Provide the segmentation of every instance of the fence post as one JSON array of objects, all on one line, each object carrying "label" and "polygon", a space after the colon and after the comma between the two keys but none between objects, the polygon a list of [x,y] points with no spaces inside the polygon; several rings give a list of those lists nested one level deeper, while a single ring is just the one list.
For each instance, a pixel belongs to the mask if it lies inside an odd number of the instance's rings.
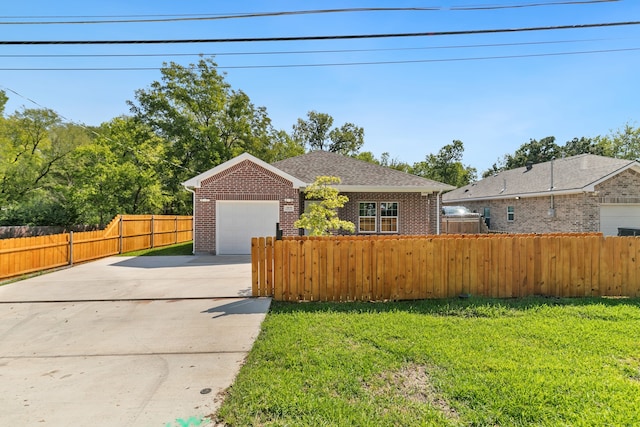
[{"label": "fence post", "polygon": [[155,230],[154,223],[154,215],[151,215],[151,229],[150,242],[151,248],[154,248],[154,234]]},{"label": "fence post", "polygon": [[175,242],[177,245],[178,241],[178,216],[176,215],[174,220],[175,236]]},{"label": "fence post", "polygon": [[121,214],[119,217],[119,254],[122,254],[123,248],[123,217]]},{"label": "fence post", "polygon": [[73,231],[70,231],[69,234],[69,247],[70,245],[69,254],[69,265],[72,266],[73,266]]}]

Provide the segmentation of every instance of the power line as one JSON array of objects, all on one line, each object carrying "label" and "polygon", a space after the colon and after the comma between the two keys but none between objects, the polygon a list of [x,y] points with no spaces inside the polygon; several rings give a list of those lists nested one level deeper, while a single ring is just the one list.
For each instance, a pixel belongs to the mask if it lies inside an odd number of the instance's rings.
[{"label": "power line", "polygon": [[29,41],[0,41],[0,45],[114,45],[147,44],[184,44],[207,43],[266,42],[307,41],[336,40],[373,39],[388,38],[427,37],[461,35],[492,34],[560,30],[630,26],[639,25],[640,21],[629,21],[625,22],[615,22],[588,24],[577,24],[553,26],[472,30],[464,30],[406,33],[368,34],[344,35],[304,36],[282,37],[261,37],[231,38],[201,39],[129,40],[73,40],[55,41],[51,40]]},{"label": "power line", "polygon": [[395,48],[346,49],[320,50],[273,51],[251,52],[216,52],[206,53],[202,52],[194,53],[143,53],[121,54],[0,54],[0,57],[11,58],[81,58],[144,57],[191,56],[243,56],[266,55],[312,54],[339,53],[389,52],[400,51],[434,50],[472,48],[502,47],[540,45],[604,41],[615,40],[610,38],[597,38],[593,39],[584,39],[524,42],[481,44],[453,45],[418,47]]},{"label": "power line", "polygon": [[[610,53],[636,51],[640,51],[640,47],[636,48],[608,49],[598,50],[582,51],[547,53],[493,56],[453,58],[410,60],[361,62],[335,63],[307,64],[256,65],[230,66],[217,66],[218,69],[257,69],[280,68],[305,68],[339,66],[391,65],[396,64],[429,63],[492,60],[543,57],[577,55]],[[160,70],[160,67],[89,67],[85,68],[0,68],[0,71],[151,71]]]},{"label": "power line", "polygon": [[[580,5],[617,2],[621,0],[576,0],[574,1],[557,1],[542,3],[537,3],[497,5],[477,5],[446,7],[437,6],[429,7],[378,7],[356,8],[327,9],[292,11],[262,12],[251,13],[217,14],[207,15],[203,14],[175,15],[141,15],[127,16],[97,16],[88,18],[104,18],[99,20],[65,21],[2,21],[0,25],[65,25],[82,24],[149,23],[222,20],[303,15],[343,13],[386,12],[410,11],[414,12],[433,11],[456,11],[487,10],[540,7],[566,5]],[[14,17],[24,19],[61,18],[75,18],[70,16],[31,16]],[[105,18],[130,18],[128,19],[103,19]],[[3,16],[2,19],[10,19],[13,17]]]}]

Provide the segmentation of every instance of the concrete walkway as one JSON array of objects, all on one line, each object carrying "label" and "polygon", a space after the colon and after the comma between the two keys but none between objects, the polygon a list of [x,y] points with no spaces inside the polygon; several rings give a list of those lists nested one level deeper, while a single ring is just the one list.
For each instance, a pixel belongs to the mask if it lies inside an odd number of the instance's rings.
[{"label": "concrete walkway", "polygon": [[220,393],[231,384],[259,332],[260,326],[270,305],[270,299],[242,298],[250,295],[250,263],[248,257],[175,256],[171,257],[113,257],[85,264],[0,287],[0,403],[3,425],[69,426],[74,425],[109,426],[209,426],[204,417],[216,411],[221,401]]}]

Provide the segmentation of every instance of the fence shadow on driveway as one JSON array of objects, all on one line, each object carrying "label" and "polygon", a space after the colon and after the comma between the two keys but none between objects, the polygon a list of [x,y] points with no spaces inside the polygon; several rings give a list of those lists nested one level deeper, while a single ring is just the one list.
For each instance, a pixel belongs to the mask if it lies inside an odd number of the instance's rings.
[{"label": "fence shadow on driveway", "polygon": [[210,308],[201,312],[204,313],[214,314],[212,318],[218,318],[230,315],[259,314],[264,314],[269,310],[271,302],[271,298],[250,298],[248,299],[238,300]]}]

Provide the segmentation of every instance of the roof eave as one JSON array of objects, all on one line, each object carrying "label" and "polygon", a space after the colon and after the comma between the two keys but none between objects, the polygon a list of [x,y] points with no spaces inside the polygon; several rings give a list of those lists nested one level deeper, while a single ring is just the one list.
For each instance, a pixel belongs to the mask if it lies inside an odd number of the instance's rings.
[{"label": "roof eave", "polygon": [[527,198],[544,197],[552,195],[556,196],[559,195],[566,195],[581,194],[587,192],[594,192],[586,187],[583,188],[575,189],[558,190],[528,193],[518,193],[478,197],[456,198],[443,200],[443,203],[458,203],[468,201],[499,200],[521,198]]},{"label": "roof eave", "polygon": [[344,193],[357,192],[370,192],[391,193],[395,192],[402,193],[435,193],[455,188],[456,187],[444,186],[407,186],[363,185],[336,185],[335,188]]}]

